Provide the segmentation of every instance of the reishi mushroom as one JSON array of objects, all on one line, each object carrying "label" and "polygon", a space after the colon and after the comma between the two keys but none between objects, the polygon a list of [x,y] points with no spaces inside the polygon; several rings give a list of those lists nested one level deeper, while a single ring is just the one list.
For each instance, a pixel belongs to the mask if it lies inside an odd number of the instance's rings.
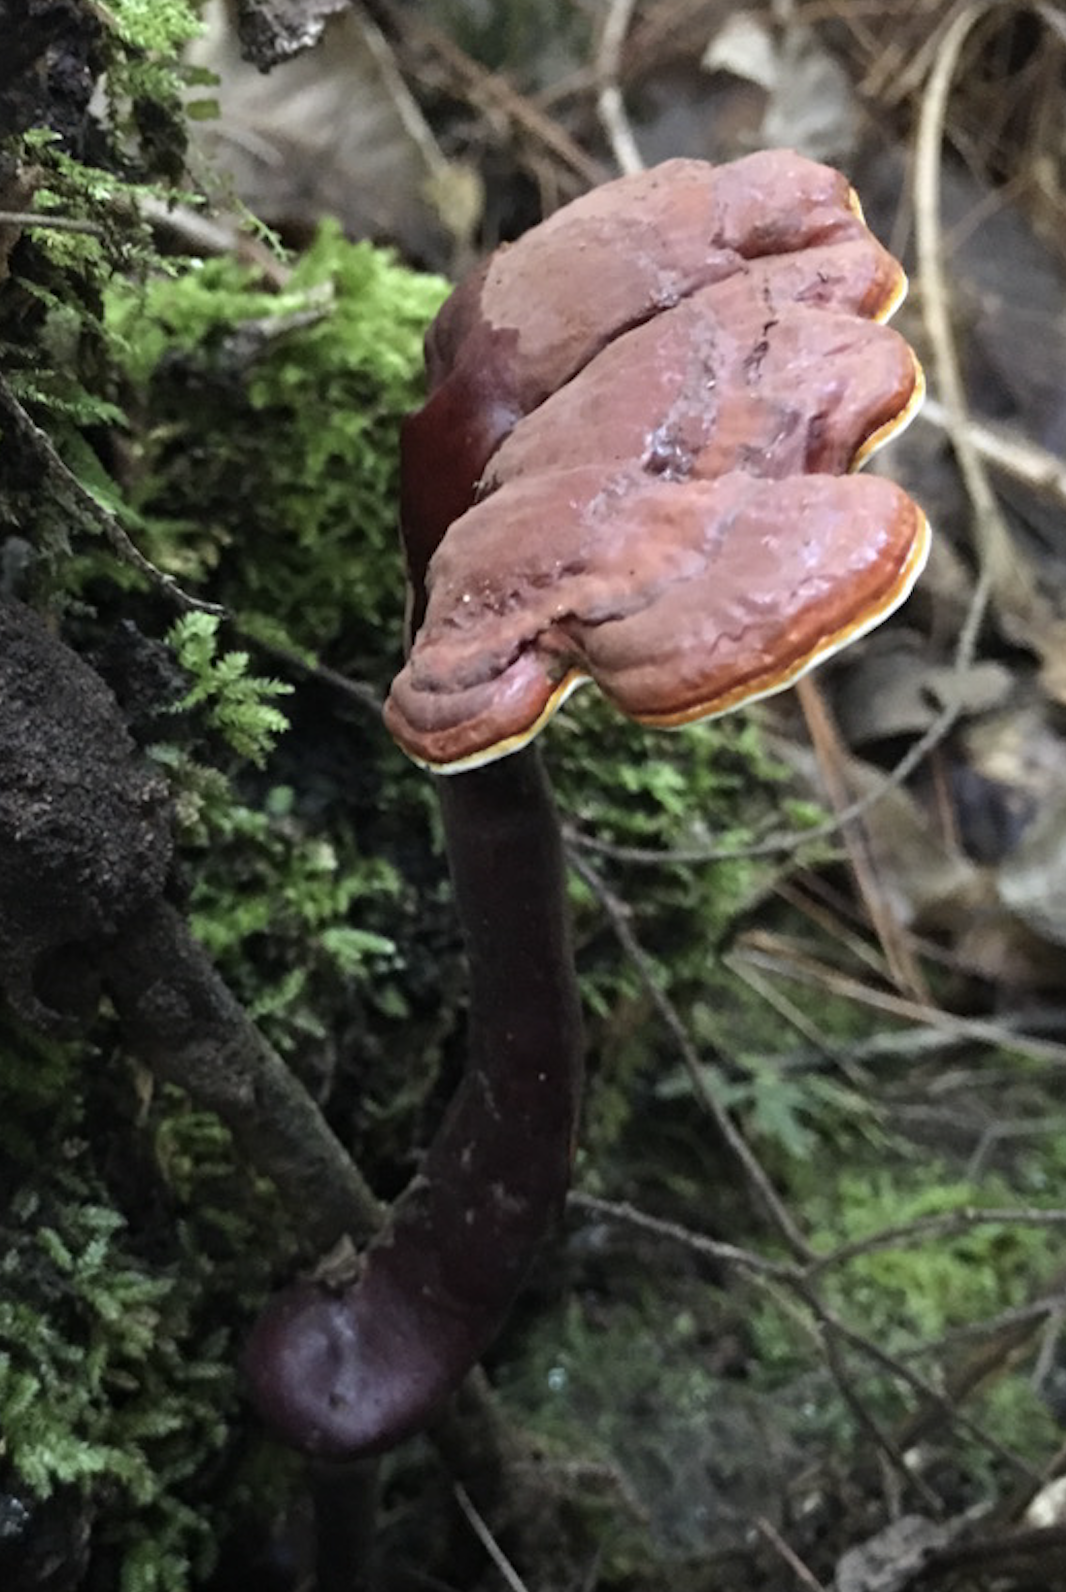
[{"label": "reishi mushroom", "polygon": [[462,1085],[420,1171],[351,1276],[302,1280],[270,1300],[253,1333],[246,1362],[255,1403],[281,1436],[311,1454],[342,1459],[383,1450],[428,1423],[491,1341],[566,1193],[578,1108],[582,1052],[557,817],[532,739],[577,683],[591,677],[621,710],[643,723],[676,727],[773,693],[888,615],[909,593],[928,553],[929,530],[921,510],[892,482],[851,473],[912,415],[922,396],[922,373],[908,345],[884,324],[905,293],[903,271],[870,234],[845,177],[788,151],[768,151],[719,167],[681,159],[593,190],[493,257],[453,292],[426,338],[430,398],[404,426],[401,518],[411,597],[412,646],[385,707],[387,727],[413,759],[448,778],[438,781],[450,866],[471,969],[469,1064]]},{"label": "reishi mushroom", "polygon": [[[681,160],[608,185],[565,209],[482,270],[477,317],[467,283],[445,305],[427,342],[440,385],[405,429],[405,542],[414,580],[427,563],[428,606],[386,706],[386,724],[410,756],[439,772],[456,772],[510,753],[532,737],[576,685],[591,677],[624,712],[645,724],[674,725],[713,715],[791,684],[801,673],[877,623],[905,599],[924,563],[930,535],[922,513],[896,485],[849,474],[914,413],[924,391],[920,369],[906,342],[884,324],[906,290],[902,270],[868,232],[843,176],[782,150],[716,168]],[[422,498],[443,463],[450,514],[462,471],[466,506],[443,528]],[[440,428],[471,395],[481,404],[449,447]],[[619,286],[610,273],[627,220],[636,228]],[[652,200],[654,217],[678,228],[678,238],[634,218]],[[701,265],[694,218],[709,229]]]}]

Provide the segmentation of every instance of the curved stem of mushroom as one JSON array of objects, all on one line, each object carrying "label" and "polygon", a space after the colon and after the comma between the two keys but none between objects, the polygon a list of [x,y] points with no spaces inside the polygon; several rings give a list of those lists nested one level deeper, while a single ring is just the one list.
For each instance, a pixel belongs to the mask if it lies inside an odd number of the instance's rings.
[{"label": "curved stem of mushroom", "polygon": [[253,1334],[246,1360],[253,1396],[264,1417],[287,1441],[313,1454],[339,1459],[384,1450],[427,1423],[496,1335],[545,1232],[562,1209],[569,1178],[582,1071],[581,1016],[566,912],[564,865],[557,813],[537,752],[529,749],[482,769],[438,781],[451,871],[470,968],[469,1058],[463,1081],[418,1175],[395,1206],[384,1231],[358,1262],[358,1274],[339,1287],[324,1280],[299,1282],[270,1301]]}]

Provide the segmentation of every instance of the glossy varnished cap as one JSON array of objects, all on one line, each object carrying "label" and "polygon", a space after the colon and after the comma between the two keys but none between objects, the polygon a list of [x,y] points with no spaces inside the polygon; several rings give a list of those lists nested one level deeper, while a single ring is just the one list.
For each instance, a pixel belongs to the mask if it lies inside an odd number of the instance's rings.
[{"label": "glossy varnished cap", "polygon": [[[405,438],[404,472],[452,474],[450,518],[405,517],[411,567],[428,566],[425,615],[385,709],[389,729],[413,759],[445,773],[475,767],[525,745],[578,683],[592,678],[621,711],[644,723],[672,726],[715,715],[777,690],[878,622],[906,598],[925,560],[930,532],[921,511],[897,486],[850,473],[913,414],[922,394],[921,370],[906,343],[882,323],[903,298],[904,274],[866,230],[846,180],[825,168],[780,150],[718,168],[682,160],[595,190],[504,251],[452,295],[426,343],[434,393]],[[451,453],[436,420],[468,400],[467,426]],[[491,395],[482,409],[471,370]],[[419,497],[405,478],[405,502]]]}]

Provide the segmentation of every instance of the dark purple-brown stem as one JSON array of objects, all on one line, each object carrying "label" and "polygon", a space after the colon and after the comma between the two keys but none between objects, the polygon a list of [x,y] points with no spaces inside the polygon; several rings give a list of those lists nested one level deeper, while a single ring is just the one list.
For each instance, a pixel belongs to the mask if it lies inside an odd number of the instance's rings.
[{"label": "dark purple-brown stem", "polygon": [[469,1058],[464,1080],[421,1169],[346,1285],[300,1281],[272,1300],[254,1329],[246,1361],[253,1397],[264,1418],[287,1442],[317,1456],[343,1458],[383,1451],[426,1424],[496,1335],[548,1227],[562,1209],[570,1171],[582,1069],[581,1019],[566,912],[562,850],[555,806],[536,751],[528,750],[484,769],[438,781],[456,903],[467,946],[470,977]]}]

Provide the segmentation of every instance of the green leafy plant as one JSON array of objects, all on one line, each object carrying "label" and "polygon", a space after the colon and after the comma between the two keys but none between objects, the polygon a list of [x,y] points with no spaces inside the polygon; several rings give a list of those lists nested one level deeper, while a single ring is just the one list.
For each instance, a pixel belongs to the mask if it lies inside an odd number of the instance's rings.
[{"label": "green leafy plant", "polygon": [[262,767],[278,735],[288,728],[288,719],[269,699],[291,693],[292,686],[277,680],[250,675],[250,655],[244,650],[219,651],[219,616],[194,611],[183,616],[172,627],[167,638],[182,666],[194,681],[183,699],[175,705],[174,711],[186,711],[198,707],[204,710],[208,722],[237,754]]}]

